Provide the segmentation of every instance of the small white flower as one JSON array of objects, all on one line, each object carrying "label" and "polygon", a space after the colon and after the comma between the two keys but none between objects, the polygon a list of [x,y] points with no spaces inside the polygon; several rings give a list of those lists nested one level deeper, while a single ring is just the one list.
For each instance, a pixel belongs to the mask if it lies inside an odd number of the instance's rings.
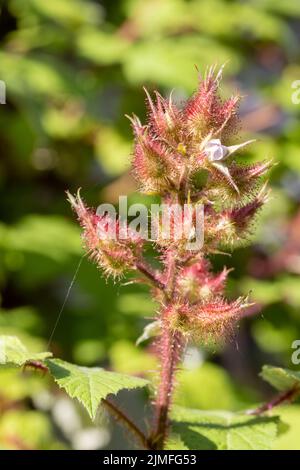
[{"label": "small white flower", "polygon": [[221,161],[226,159],[231,155],[238,150],[255,141],[255,139],[250,140],[238,145],[228,146],[222,145],[220,139],[210,139],[205,145],[204,150],[210,162]]},{"label": "small white flower", "polygon": [[210,162],[224,160],[228,154],[228,149],[226,146],[222,145],[220,139],[213,139],[209,141],[208,141],[204,149],[206,154]]},{"label": "small white flower", "polygon": [[239,190],[232,178],[228,169],[223,162],[225,160],[231,155],[238,150],[255,141],[254,140],[250,140],[238,145],[228,146],[222,145],[220,139],[211,139],[206,142],[204,146],[204,151],[212,165],[226,177],[229,182],[239,194]]}]

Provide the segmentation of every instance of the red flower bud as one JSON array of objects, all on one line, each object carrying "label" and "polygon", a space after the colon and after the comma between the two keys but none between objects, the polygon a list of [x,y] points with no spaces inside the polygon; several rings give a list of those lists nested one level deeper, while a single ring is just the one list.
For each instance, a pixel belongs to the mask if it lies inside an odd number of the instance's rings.
[{"label": "red flower bud", "polygon": [[178,284],[177,288],[178,294],[184,298],[186,298],[191,302],[201,301],[204,302],[223,292],[228,274],[231,271],[225,268],[224,267],[223,271],[216,275],[210,272],[210,263],[203,258],[192,265],[182,269],[178,278]]},{"label": "red flower bud", "polygon": [[119,222],[107,215],[101,217],[85,206],[78,191],[77,197],[73,197],[70,193],[67,193],[69,201],[72,207],[77,214],[79,222],[83,229],[83,238],[85,247],[91,259],[96,263],[98,267],[102,268],[106,274],[114,277],[120,277],[127,269],[135,269],[135,265],[137,258],[137,254],[140,250],[142,240],[135,235],[132,235],[129,230],[128,238],[124,239],[119,239]]},{"label": "red flower bud", "polygon": [[227,212],[227,216],[234,228],[238,237],[241,239],[245,238],[246,235],[249,230],[254,219],[258,212],[268,200],[269,196],[269,192],[265,190],[265,185],[263,187],[257,196],[253,200],[246,204],[242,206],[237,207]]},{"label": "red flower bud", "polygon": [[134,174],[141,186],[141,190],[147,193],[163,193],[167,191],[171,191],[176,188],[180,172],[180,162],[174,151],[163,142],[157,139],[151,132],[149,127],[141,125],[138,119],[135,117],[131,119],[136,138],[133,162],[133,168]]},{"label": "red flower bud", "polygon": [[158,138],[167,142],[176,148],[181,141],[183,130],[183,120],[182,111],[177,108],[172,101],[172,96],[171,94],[168,100],[164,99],[156,90],[155,94],[156,98],[156,103],[154,104],[147,90],[144,88],[147,98],[147,102],[149,110],[149,121],[151,132]]},{"label": "red flower bud", "polygon": [[185,122],[191,134],[197,138],[204,138],[208,134],[213,135],[223,133],[223,135],[228,135],[229,131],[233,129],[236,122],[236,113],[239,100],[239,96],[234,96],[224,103],[222,103],[219,97],[218,90],[223,68],[220,69],[215,77],[213,66],[208,71],[204,80],[200,80],[198,89],[194,96],[188,101],[184,109]]},{"label": "red flower bud", "polygon": [[239,319],[243,316],[244,310],[251,305],[244,297],[231,302],[226,301],[224,298],[216,296],[213,300],[204,303],[194,304],[182,303],[176,302],[165,311],[164,315],[167,320],[171,330],[180,332],[184,335],[187,335],[197,341],[201,340],[205,342],[225,339],[233,330]]}]

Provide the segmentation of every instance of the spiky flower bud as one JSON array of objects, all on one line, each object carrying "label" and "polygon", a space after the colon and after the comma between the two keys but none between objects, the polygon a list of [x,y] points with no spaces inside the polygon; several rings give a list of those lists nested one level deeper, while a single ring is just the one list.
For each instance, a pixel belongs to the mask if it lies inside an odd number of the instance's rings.
[{"label": "spiky flower bud", "polygon": [[217,296],[212,300],[202,303],[191,304],[187,303],[175,303],[171,305],[165,313],[170,329],[175,332],[180,332],[185,336],[187,336],[197,341],[201,340],[202,342],[221,341],[228,338],[232,334],[234,326],[238,319],[242,316],[244,311],[252,305],[247,299],[241,297],[234,301],[230,302],[219,296]]},{"label": "spiky flower bud", "polygon": [[147,101],[149,112],[149,125],[154,135],[159,135],[163,139],[176,148],[180,143],[182,130],[182,115],[180,110],[175,105],[172,100],[172,96],[171,94],[168,100],[164,99],[157,91],[155,92],[156,100],[155,105],[147,90],[144,88],[147,97]]},{"label": "spiky flower bud", "polygon": [[128,228],[126,232],[130,233],[126,239],[120,239],[119,221],[111,218],[108,215],[100,216],[95,213],[84,204],[78,191],[76,198],[67,192],[68,199],[73,209],[76,213],[80,224],[83,229],[82,237],[84,242],[85,247],[91,259],[104,271],[106,275],[110,275],[115,278],[121,276],[127,269],[135,269],[142,241],[135,234],[131,234]]},{"label": "spiky flower bud", "polygon": [[180,169],[181,163],[176,153],[171,148],[167,146],[163,140],[159,140],[151,131],[150,126],[142,126],[138,118],[134,117],[129,119],[131,120],[135,136],[135,149],[133,163],[133,168],[134,174],[140,185],[141,190],[146,193],[157,193],[162,194],[168,191],[172,191],[177,186],[177,182],[180,174]]},{"label": "spiky flower bud", "polygon": [[230,271],[225,268],[220,273],[216,274],[211,273],[209,261],[204,258],[187,267],[183,267],[178,277],[177,289],[178,295],[192,303],[199,301],[205,302],[222,293],[224,289],[227,277]]},{"label": "spiky flower bud", "polygon": [[198,89],[194,95],[187,103],[184,110],[185,120],[188,127],[189,133],[199,140],[204,139],[208,134],[215,135],[219,135],[221,131],[227,138],[234,129],[236,125],[236,113],[239,100],[239,96],[234,96],[222,103],[219,96],[219,85],[222,75],[222,67],[215,76],[214,67],[211,67],[204,79],[200,81]]}]

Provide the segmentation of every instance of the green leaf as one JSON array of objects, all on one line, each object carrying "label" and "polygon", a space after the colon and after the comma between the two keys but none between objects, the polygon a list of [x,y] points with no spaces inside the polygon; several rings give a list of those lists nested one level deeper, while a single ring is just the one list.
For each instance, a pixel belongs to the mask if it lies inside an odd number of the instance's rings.
[{"label": "green leaf", "polygon": [[48,357],[52,356],[51,352],[33,353],[29,352],[25,346],[17,337],[13,336],[0,336],[0,365],[13,365],[20,366],[24,365],[28,361],[42,361]]},{"label": "green leaf", "polygon": [[272,366],[268,365],[264,365],[260,376],[271,385],[275,388],[280,391],[284,391],[299,386],[300,389],[300,373],[292,370]]},{"label": "green leaf", "polygon": [[174,441],[170,440],[168,448],[183,450],[189,449],[194,450],[268,450],[277,435],[277,431],[278,417],[256,417],[224,411],[202,411],[177,407],[172,413],[173,423],[173,430],[176,435]]},{"label": "green leaf", "polygon": [[122,389],[132,389],[138,387],[144,387],[148,382],[144,379],[107,371],[101,368],[94,368],[82,367],[57,359],[52,359],[46,361],[51,373],[59,387],[64,388],[70,397],[78,399],[86,409],[92,419],[95,419],[98,407],[102,399],[105,399],[108,394],[115,394]]}]

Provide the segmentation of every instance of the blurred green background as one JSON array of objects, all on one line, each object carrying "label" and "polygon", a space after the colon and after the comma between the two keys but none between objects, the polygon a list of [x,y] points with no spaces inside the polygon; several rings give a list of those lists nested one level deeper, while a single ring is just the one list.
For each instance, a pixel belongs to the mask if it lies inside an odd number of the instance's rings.
[{"label": "blurred green background", "polygon": [[[207,409],[244,409],[274,394],[257,376],[263,363],[269,363],[297,369],[291,362],[292,342],[300,338],[300,152],[300,104],[293,103],[293,82],[300,79],[300,0],[98,0],[9,0],[0,2],[0,79],[6,83],[6,104],[0,105],[0,212],[0,277],[1,295],[0,334],[17,334],[33,350],[45,349],[82,253],[80,232],[65,198],[65,189],[76,191],[80,186],[85,200],[96,207],[102,201],[117,203],[119,194],[131,194],[130,201],[150,200],[137,194],[135,184],[128,172],[132,142],[130,126],[124,114],[133,112],[145,118],[143,84],[167,96],[174,87],[176,100],[180,101],[189,96],[197,86],[196,66],[203,72],[208,65],[227,62],[223,87],[225,94],[238,90],[244,95],[241,111],[241,128],[245,136],[259,139],[243,157],[253,161],[273,157],[278,164],[271,173],[272,200],[263,212],[248,245],[238,250],[231,257],[219,256],[213,260],[215,268],[234,267],[228,289],[229,297],[252,292],[251,296],[261,307],[243,321],[235,338],[225,347],[208,351],[197,345],[189,350],[180,374],[177,402],[186,406]],[[134,343],[156,310],[143,287],[106,282],[93,264],[84,258],[50,346],[55,355],[80,364],[104,366],[117,371],[151,375],[157,366],[147,343],[136,348]],[[91,448],[126,449],[129,445],[123,433],[100,413],[97,426],[92,426],[84,412],[39,374],[6,370],[0,372],[0,449],[29,449]],[[300,448],[300,404],[278,410],[291,429],[276,440],[278,449]],[[119,396],[120,405],[131,410],[138,422],[147,411],[143,392],[130,395],[122,392]]]}]

